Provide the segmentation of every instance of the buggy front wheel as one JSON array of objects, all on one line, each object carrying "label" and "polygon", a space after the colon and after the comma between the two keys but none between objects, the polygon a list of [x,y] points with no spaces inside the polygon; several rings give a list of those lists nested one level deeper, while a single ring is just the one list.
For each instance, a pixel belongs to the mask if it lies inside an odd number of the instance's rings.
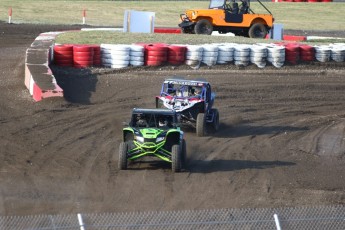
[{"label": "buggy front wheel", "polygon": [[120,142],[119,151],[119,157],[118,166],[120,170],[126,170],[127,168],[127,158],[128,144],[124,142],[122,142],[121,144]]},{"label": "buggy front wheel", "polygon": [[196,126],[196,135],[199,137],[201,137],[205,136],[205,115],[204,113],[200,113],[197,115]]},{"label": "buggy front wheel", "polygon": [[172,153],[171,151],[172,157],[172,165],[171,165],[173,173],[174,172],[180,172],[181,170],[181,153],[182,151],[179,145],[173,145],[172,148]]}]

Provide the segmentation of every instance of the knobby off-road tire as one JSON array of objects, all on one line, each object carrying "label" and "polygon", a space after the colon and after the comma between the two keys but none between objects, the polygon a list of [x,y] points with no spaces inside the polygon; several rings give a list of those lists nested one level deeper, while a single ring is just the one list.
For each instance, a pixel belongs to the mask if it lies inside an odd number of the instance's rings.
[{"label": "knobby off-road tire", "polygon": [[253,24],[250,28],[248,32],[249,37],[252,38],[265,38],[267,34],[267,30],[264,24],[258,23],[254,23],[256,24]]},{"label": "knobby off-road tire", "polygon": [[172,172],[180,172],[181,170],[181,162],[182,164],[181,160],[182,154],[181,155],[182,150],[181,152],[181,147],[178,145],[173,145],[172,148],[172,163],[171,168],[172,166]]},{"label": "knobby off-road tire", "polygon": [[120,170],[126,170],[127,168],[127,158],[128,144],[124,142],[122,142],[121,144],[120,142],[119,151],[119,157],[118,166]]},{"label": "knobby off-road tire", "polygon": [[198,137],[202,137],[205,136],[205,128],[206,120],[205,120],[206,118],[204,113],[200,113],[197,115],[196,126],[196,134]]},{"label": "knobby off-road tire", "polygon": [[196,23],[194,28],[195,34],[198,34],[211,35],[213,31],[213,27],[211,23],[207,20],[205,19],[203,19],[201,20]]}]

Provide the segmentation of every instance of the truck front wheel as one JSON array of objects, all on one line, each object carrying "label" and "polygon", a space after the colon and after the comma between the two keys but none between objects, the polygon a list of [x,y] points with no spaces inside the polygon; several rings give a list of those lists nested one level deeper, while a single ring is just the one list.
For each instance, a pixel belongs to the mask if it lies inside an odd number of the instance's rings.
[{"label": "truck front wheel", "polygon": [[198,21],[195,25],[194,31],[195,29],[195,34],[198,34],[211,35],[213,31],[213,27],[211,23],[209,23],[211,22],[205,19],[201,19],[203,20]]}]

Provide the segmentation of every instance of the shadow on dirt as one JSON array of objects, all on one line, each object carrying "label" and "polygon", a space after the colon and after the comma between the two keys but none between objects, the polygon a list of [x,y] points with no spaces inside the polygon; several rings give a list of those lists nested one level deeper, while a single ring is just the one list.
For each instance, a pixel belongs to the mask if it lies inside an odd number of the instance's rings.
[{"label": "shadow on dirt", "polygon": [[262,169],[273,168],[277,167],[292,166],[296,164],[292,162],[278,161],[262,161],[240,160],[214,160],[210,161],[196,160],[189,160],[187,167],[187,171],[189,171],[192,173],[206,173],[217,172],[234,171],[248,169]]},{"label": "shadow on dirt", "polygon": [[60,67],[52,65],[49,67],[51,68],[59,86],[64,90],[64,97],[68,102],[75,103],[84,104],[86,105],[91,103],[90,100],[92,93],[96,91],[96,86],[98,80],[96,74],[92,74],[89,69],[79,69],[68,67]]},{"label": "shadow on dirt", "polygon": [[305,131],[309,129],[306,127],[281,126],[255,126],[247,124],[232,125],[221,123],[219,129],[216,133],[211,133],[208,135],[220,138],[232,138],[246,136],[270,135],[278,135],[284,133],[294,132],[301,131]]},{"label": "shadow on dirt", "polygon": [[[182,172],[199,173],[225,172],[230,171],[234,171],[248,169],[266,169],[271,168],[291,166],[296,165],[296,163],[283,161],[262,161],[240,160],[213,160],[209,161],[201,160],[194,160],[188,159],[186,163],[186,167],[182,168]],[[131,162],[129,165],[128,170],[171,170],[171,164],[167,162],[157,160],[157,161],[154,160],[150,161],[141,161]]]}]

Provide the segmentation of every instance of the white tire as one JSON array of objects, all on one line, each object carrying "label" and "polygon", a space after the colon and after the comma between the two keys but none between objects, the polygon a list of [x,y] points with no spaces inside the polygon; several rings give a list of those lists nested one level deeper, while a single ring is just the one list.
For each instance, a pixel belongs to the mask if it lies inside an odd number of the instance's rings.
[{"label": "white tire", "polygon": [[131,51],[130,54],[130,56],[141,57],[145,56],[144,55],[144,51]]},{"label": "white tire", "polygon": [[135,66],[143,66],[144,64],[144,62],[142,61],[135,61],[131,60],[129,63],[130,65]]},{"label": "white tire", "polygon": [[143,62],[144,61],[144,57],[142,56],[130,56],[130,61],[138,61]]}]

